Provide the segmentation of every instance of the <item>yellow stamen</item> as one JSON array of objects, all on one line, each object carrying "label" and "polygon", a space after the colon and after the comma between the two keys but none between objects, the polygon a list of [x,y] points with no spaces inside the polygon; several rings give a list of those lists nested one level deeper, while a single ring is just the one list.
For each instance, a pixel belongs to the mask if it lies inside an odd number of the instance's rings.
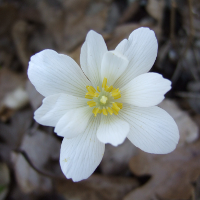
[{"label": "yellow stamen", "polygon": [[85,98],[89,99],[93,99],[93,97],[89,95],[85,95]]},{"label": "yellow stamen", "polygon": [[109,92],[111,92],[113,88],[112,84],[106,91]]},{"label": "yellow stamen", "polygon": [[118,115],[118,112],[117,111],[113,109],[113,108],[112,106],[113,113],[116,115]]},{"label": "yellow stamen", "polygon": [[88,101],[87,103],[89,106],[90,107],[96,106],[96,102],[94,101]]},{"label": "yellow stamen", "polygon": [[102,96],[100,100],[100,101],[102,104],[106,104],[106,103],[108,99],[106,96]]},{"label": "yellow stamen", "polygon": [[111,116],[113,114],[113,110],[109,107],[108,106],[107,110]]},{"label": "yellow stamen", "polygon": [[117,89],[112,90],[112,92],[111,93],[113,97],[118,96],[120,93],[119,88]]},{"label": "yellow stamen", "polygon": [[107,80],[107,78],[105,78],[103,79],[102,88],[106,88]]},{"label": "yellow stamen", "polygon": [[104,89],[106,92],[109,88],[109,86],[107,84]]},{"label": "yellow stamen", "polygon": [[99,86],[97,86],[97,91],[100,92],[101,92]]},{"label": "yellow stamen", "polygon": [[93,97],[98,97],[99,95],[99,93],[87,92],[86,95],[89,95]]},{"label": "yellow stamen", "polygon": [[121,98],[121,94],[120,94],[116,96],[115,95],[114,99],[118,99]]},{"label": "yellow stamen", "polygon": [[113,105],[112,109],[118,112],[120,109],[116,103],[111,104]]},{"label": "yellow stamen", "polygon": [[104,107],[102,110],[103,114],[107,116],[107,114],[108,114],[106,109]]},{"label": "yellow stamen", "polygon": [[123,107],[123,104],[121,103],[115,102],[120,109],[124,108]]},{"label": "yellow stamen", "polygon": [[94,87],[92,86],[88,86],[90,87],[86,87],[88,91],[88,92],[93,93],[97,92],[96,91]]},{"label": "yellow stamen", "polygon": [[[101,91],[99,86],[97,86],[97,90],[92,86],[86,86],[88,92],[86,93],[85,98],[89,99],[93,99],[94,98],[94,100],[89,101],[86,103],[90,106],[88,107],[94,107],[92,113],[93,111],[95,118],[99,112],[99,114],[103,113],[103,115],[107,116],[109,112],[110,116],[111,115],[114,113],[116,115],[118,115],[118,112],[123,108],[123,104],[118,102],[113,102],[113,99],[119,99],[121,96],[119,89],[120,88],[113,88],[112,84],[110,87],[107,84],[107,80],[106,76],[103,80],[102,87],[102,91]],[[99,97],[100,94],[100,98],[95,98],[95,97]],[[111,107],[107,107],[110,106],[111,104]],[[97,106],[99,107],[96,107]]]},{"label": "yellow stamen", "polygon": [[96,117],[97,113],[98,114],[100,109],[98,108],[94,108],[92,112],[93,112],[95,117]]}]

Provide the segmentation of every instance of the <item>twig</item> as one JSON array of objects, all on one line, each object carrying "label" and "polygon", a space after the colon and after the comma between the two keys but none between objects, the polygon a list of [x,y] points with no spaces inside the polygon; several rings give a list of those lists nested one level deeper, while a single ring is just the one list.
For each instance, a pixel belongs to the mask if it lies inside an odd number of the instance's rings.
[{"label": "twig", "polygon": [[60,176],[49,172],[46,172],[42,170],[37,168],[33,163],[26,152],[24,150],[20,149],[18,149],[14,150],[14,151],[21,154],[33,169],[40,174],[44,176],[45,176],[55,179],[59,179],[63,180],[65,179],[64,176]]}]

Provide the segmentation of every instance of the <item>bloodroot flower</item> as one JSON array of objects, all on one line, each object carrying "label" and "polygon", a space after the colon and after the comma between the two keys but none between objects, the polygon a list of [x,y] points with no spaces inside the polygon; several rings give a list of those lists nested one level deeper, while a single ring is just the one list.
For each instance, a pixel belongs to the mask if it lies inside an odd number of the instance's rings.
[{"label": "bloodroot flower", "polygon": [[108,51],[102,35],[90,30],[81,49],[80,61],[81,69],[73,59],[66,55],[59,54],[52,50],[44,50],[31,57],[28,70],[28,77],[38,92],[45,97],[42,106],[35,112],[34,119],[39,123],[43,125],[55,127],[55,132],[60,136],[64,137],[61,147],[60,158],[61,169],[67,178],[72,178],[73,182],[88,178],[94,171],[101,161],[104,154],[105,144],[109,143],[115,146],[122,144],[126,137],[137,147],[146,152],[157,154],[167,154],[175,149],[179,139],[179,132],[176,124],[173,119],[167,112],[156,106],[164,99],[164,94],[171,89],[171,82],[160,75],[156,73],[147,73],[151,68],[155,61],[157,54],[158,45],[154,32],[146,28],[139,28],[131,33],[128,39],[123,39],[114,51]]}]

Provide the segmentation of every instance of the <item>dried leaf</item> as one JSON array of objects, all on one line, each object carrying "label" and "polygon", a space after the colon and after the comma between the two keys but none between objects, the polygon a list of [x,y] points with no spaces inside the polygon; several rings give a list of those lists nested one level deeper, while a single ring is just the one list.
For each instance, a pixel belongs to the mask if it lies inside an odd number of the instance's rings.
[{"label": "dried leaf", "polygon": [[42,103],[42,101],[44,97],[38,92],[37,91],[31,82],[28,80],[26,84],[26,91],[27,91],[31,106],[32,106],[35,111]]},{"label": "dried leaf", "polygon": [[130,200],[134,199],[147,200],[156,198],[159,199],[166,199],[175,200],[179,199],[184,200],[188,200],[191,195],[192,191],[192,182],[196,181],[196,180],[200,174],[200,140],[196,141],[198,136],[198,129],[197,125],[193,122],[191,118],[187,113],[183,111],[178,108],[175,102],[169,100],[165,100],[165,101],[159,105],[168,112],[175,120],[179,128],[180,134],[180,140],[178,145],[175,151],[166,155],[158,155],[150,154],[140,151],[139,150],[139,154],[132,158],[130,162],[130,168],[133,173],[139,176],[148,175],[152,177],[146,184],[132,192],[126,196],[125,200]]},{"label": "dried leaf", "polygon": [[200,141],[196,141],[198,142],[183,145],[178,147],[175,151],[169,154],[165,155],[159,155],[149,154],[141,151],[137,156],[133,157],[130,163],[130,167],[133,173],[139,176],[146,175],[151,175],[151,178],[144,186],[137,189],[126,196],[125,200],[130,200],[135,199],[146,200],[153,199],[155,196],[159,199],[166,199],[175,200],[179,199],[184,200],[188,200],[191,195],[192,191],[192,182],[196,181],[200,173]]},{"label": "dried leaf", "polygon": [[[56,164],[55,168],[60,169],[59,164],[59,158],[60,142],[54,137],[41,131],[37,131],[32,134],[26,134],[24,138],[21,146],[20,149],[24,150],[30,159],[33,164],[38,168],[44,171],[45,164],[46,165],[48,165],[47,162],[52,160],[56,160]],[[35,191],[50,191],[52,188],[52,183],[50,178],[46,177],[43,176],[39,174],[33,169],[30,166],[27,162],[22,155],[14,153],[12,156],[17,181],[20,187],[23,192],[28,193]]]},{"label": "dried leaf", "polygon": [[184,143],[188,143],[193,142],[197,139],[199,135],[199,131],[198,127],[194,121],[192,119],[187,112],[182,110],[177,106],[176,102],[172,101],[173,100],[165,99],[160,105],[159,103],[159,107],[163,108],[165,110],[173,117],[177,124],[179,129],[180,135],[179,145],[183,145]]},{"label": "dried leaf", "polygon": [[124,196],[126,194],[130,191],[138,186],[138,182],[135,179],[131,178],[121,177],[109,176],[93,175],[87,179],[77,183],[73,183],[73,182],[69,180],[61,181],[57,182],[56,187],[57,187],[57,191],[67,199],[86,200],[90,199],[95,200],[121,200]]},{"label": "dried leaf", "polygon": [[101,163],[100,164],[100,168],[103,174],[109,175],[126,174],[127,171],[128,173],[128,164],[131,158],[136,154],[137,150],[137,149],[127,138],[124,143],[116,147],[113,146],[108,144],[107,143],[105,151],[104,156]]}]

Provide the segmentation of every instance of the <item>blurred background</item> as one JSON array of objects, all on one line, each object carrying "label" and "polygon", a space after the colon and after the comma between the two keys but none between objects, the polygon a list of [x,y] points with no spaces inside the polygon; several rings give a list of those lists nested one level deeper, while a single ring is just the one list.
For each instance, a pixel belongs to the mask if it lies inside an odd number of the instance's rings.
[{"label": "blurred background", "polygon": [[[200,200],[200,142],[199,138],[200,110],[200,0],[195,0],[0,0],[0,200],[132,200]],[[164,109],[175,119],[180,131],[180,139],[177,149],[172,153],[165,155],[154,155],[142,152],[134,146],[127,140],[121,145],[117,147],[106,145],[106,150],[102,162],[91,177],[86,180],[76,183],[66,179],[61,172],[59,164],[59,152],[62,139],[53,132],[53,128],[41,126],[33,120],[33,113],[41,104],[43,98],[35,89],[27,78],[27,69],[30,56],[44,49],[52,49],[73,57],[79,64],[80,49],[88,31],[92,29],[103,35],[110,50],[114,49],[121,40],[128,37],[131,32],[140,27],[148,27],[155,31],[159,43],[159,47],[157,59],[151,71],[159,72],[166,78],[171,79],[173,88],[166,96],[167,98],[159,105]]]}]

